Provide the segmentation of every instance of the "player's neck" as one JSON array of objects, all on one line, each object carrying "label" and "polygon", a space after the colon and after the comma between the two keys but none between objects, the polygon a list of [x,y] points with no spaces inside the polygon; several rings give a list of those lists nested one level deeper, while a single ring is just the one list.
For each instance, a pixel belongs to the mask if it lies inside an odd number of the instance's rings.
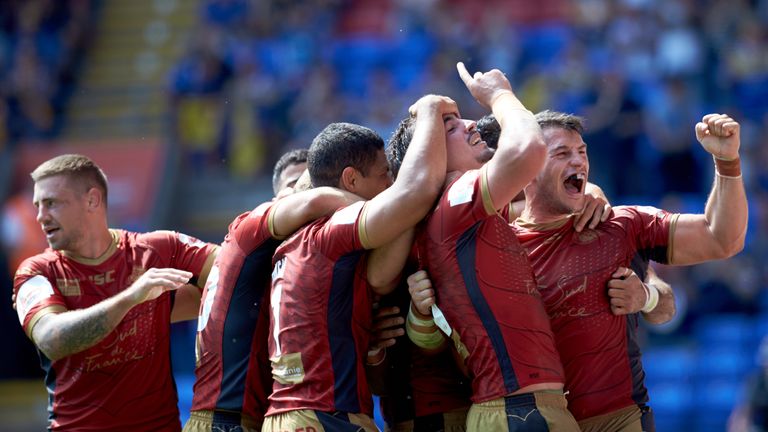
[{"label": "player's neck", "polygon": [[64,251],[65,255],[82,262],[90,262],[97,261],[102,262],[113,251],[113,247],[116,239],[105,226],[103,229],[94,230],[85,235],[79,246],[76,250]]},{"label": "player's neck", "polygon": [[465,172],[458,170],[453,170],[455,171],[450,171],[446,173],[445,182],[444,181],[444,186],[448,186],[449,185],[463,174]]},{"label": "player's neck", "polygon": [[527,223],[538,225],[549,224],[561,221],[568,218],[571,214],[569,213],[564,213],[550,210],[547,206],[535,205],[537,204],[530,202],[536,200],[528,200],[519,218]]}]

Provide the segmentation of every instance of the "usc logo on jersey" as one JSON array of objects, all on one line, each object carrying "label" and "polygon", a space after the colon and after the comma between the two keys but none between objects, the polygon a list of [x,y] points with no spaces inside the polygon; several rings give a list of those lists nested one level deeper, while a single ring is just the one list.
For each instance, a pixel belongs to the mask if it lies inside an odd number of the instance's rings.
[{"label": "usc logo on jersey", "polygon": [[89,281],[95,285],[103,285],[107,283],[115,282],[114,276],[115,270],[110,270],[105,273],[101,274],[94,275],[88,276]]}]

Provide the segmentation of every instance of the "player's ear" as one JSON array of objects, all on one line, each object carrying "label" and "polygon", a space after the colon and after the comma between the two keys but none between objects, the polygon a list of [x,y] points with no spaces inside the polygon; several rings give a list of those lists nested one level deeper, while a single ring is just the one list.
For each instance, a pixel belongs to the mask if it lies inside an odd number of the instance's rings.
[{"label": "player's ear", "polygon": [[346,166],[342,172],[340,180],[340,187],[350,192],[356,193],[357,188],[357,180],[360,174],[354,167]]},{"label": "player's ear", "polygon": [[88,209],[96,209],[101,205],[103,198],[101,191],[97,187],[92,187],[86,192],[87,197]]}]

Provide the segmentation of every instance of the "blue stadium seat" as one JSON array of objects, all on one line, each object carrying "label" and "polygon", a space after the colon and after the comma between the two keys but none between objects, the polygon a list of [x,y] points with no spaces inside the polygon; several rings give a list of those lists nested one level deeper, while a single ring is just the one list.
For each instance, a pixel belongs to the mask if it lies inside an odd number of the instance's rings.
[{"label": "blue stadium seat", "polygon": [[745,315],[733,314],[721,314],[704,317],[694,324],[694,335],[699,344],[703,346],[720,346],[724,345],[733,346],[737,345],[747,347],[753,347],[755,339],[755,326],[753,320],[749,317]]},{"label": "blue stadium seat", "polygon": [[718,430],[725,430],[725,426],[728,418],[733,408],[742,396],[743,392],[741,380],[721,379],[715,380],[703,381],[698,384],[695,389],[696,400],[695,417],[696,428],[691,430],[713,431]]},{"label": "blue stadium seat", "polygon": [[721,379],[741,380],[744,376],[752,371],[756,365],[754,351],[735,346],[723,345],[718,346],[709,346],[701,347],[699,351],[696,373],[699,378],[707,381]]},{"label": "blue stadium seat", "polygon": [[175,373],[174,375],[177,387],[179,400],[178,404],[182,426],[184,425],[189,418],[193,395],[193,387],[195,379],[194,373]]},{"label": "blue stadium seat", "polygon": [[694,400],[694,395],[691,386],[678,383],[666,383],[658,382],[648,384],[648,389],[650,397],[650,405],[653,409],[656,416],[685,416],[695,407]]},{"label": "blue stadium seat", "polygon": [[671,381],[686,383],[694,370],[696,361],[694,349],[684,346],[672,346],[668,347],[659,347],[647,349],[643,354],[642,360],[644,369],[646,373],[646,382],[652,382],[667,383]]}]

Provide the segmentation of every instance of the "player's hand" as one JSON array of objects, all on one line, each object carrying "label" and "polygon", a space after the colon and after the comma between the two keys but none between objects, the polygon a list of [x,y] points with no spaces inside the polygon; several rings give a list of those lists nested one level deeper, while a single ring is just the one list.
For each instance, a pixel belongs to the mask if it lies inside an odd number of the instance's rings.
[{"label": "player's hand", "polygon": [[457,67],[459,75],[474,98],[486,109],[490,110],[492,104],[497,97],[504,93],[512,93],[512,88],[504,73],[497,69],[493,69],[485,73],[477,72],[472,76],[467,70],[463,62],[458,62]]},{"label": "player's hand", "polygon": [[740,124],[725,114],[708,114],[703,117],[702,121],[696,124],[695,129],[697,139],[705,150],[716,157],[728,160],[732,160],[739,157],[740,138]]},{"label": "player's hand", "polygon": [[422,97],[409,107],[409,113],[412,117],[419,118],[423,118],[432,115],[438,115],[442,118],[444,115],[453,114],[458,118],[460,118],[458,107],[455,101],[449,97],[430,94]]},{"label": "player's hand", "polygon": [[396,343],[396,338],[404,335],[405,331],[404,327],[405,319],[400,313],[400,309],[396,306],[380,308],[374,317],[373,328],[372,327],[373,337],[372,335],[369,351],[383,349],[392,346]]},{"label": "player's hand", "polygon": [[612,274],[612,278],[608,283],[608,294],[610,301],[611,312],[615,315],[624,315],[639,312],[645,304],[647,295],[643,282],[634,271],[625,267],[618,267],[616,271]]},{"label": "player's hand", "polygon": [[312,189],[311,178],[308,169],[305,169],[302,174],[297,180],[293,187],[293,192],[299,192],[308,190]]},{"label": "player's hand", "polygon": [[604,193],[600,187],[591,183],[587,183],[585,190],[585,203],[583,209],[577,216],[574,227],[577,232],[581,232],[587,224],[590,229],[594,229],[599,223],[607,220],[611,213],[612,207]]},{"label": "player's hand", "polygon": [[13,292],[11,298],[12,302],[12,306],[13,310],[16,310],[16,294],[17,293]]},{"label": "player's hand", "polygon": [[274,200],[278,200],[287,196],[291,195],[295,192],[293,187],[288,186],[277,192],[279,193],[275,196]]},{"label": "player's hand", "polygon": [[150,268],[135,281],[126,291],[135,304],[139,304],[147,301],[154,300],[166,291],[176,290],[187,284],[193,275],[191,272],[172,268]]},{"label": "player's hand", "polygon": [[435,302],[435,293],[432,287],[431,281],[428,277],[426,271],[421,270],[407,277],[408,285],[412,303],[416,310],[416,311],[425,316],[431,316],[431,307]]}]

